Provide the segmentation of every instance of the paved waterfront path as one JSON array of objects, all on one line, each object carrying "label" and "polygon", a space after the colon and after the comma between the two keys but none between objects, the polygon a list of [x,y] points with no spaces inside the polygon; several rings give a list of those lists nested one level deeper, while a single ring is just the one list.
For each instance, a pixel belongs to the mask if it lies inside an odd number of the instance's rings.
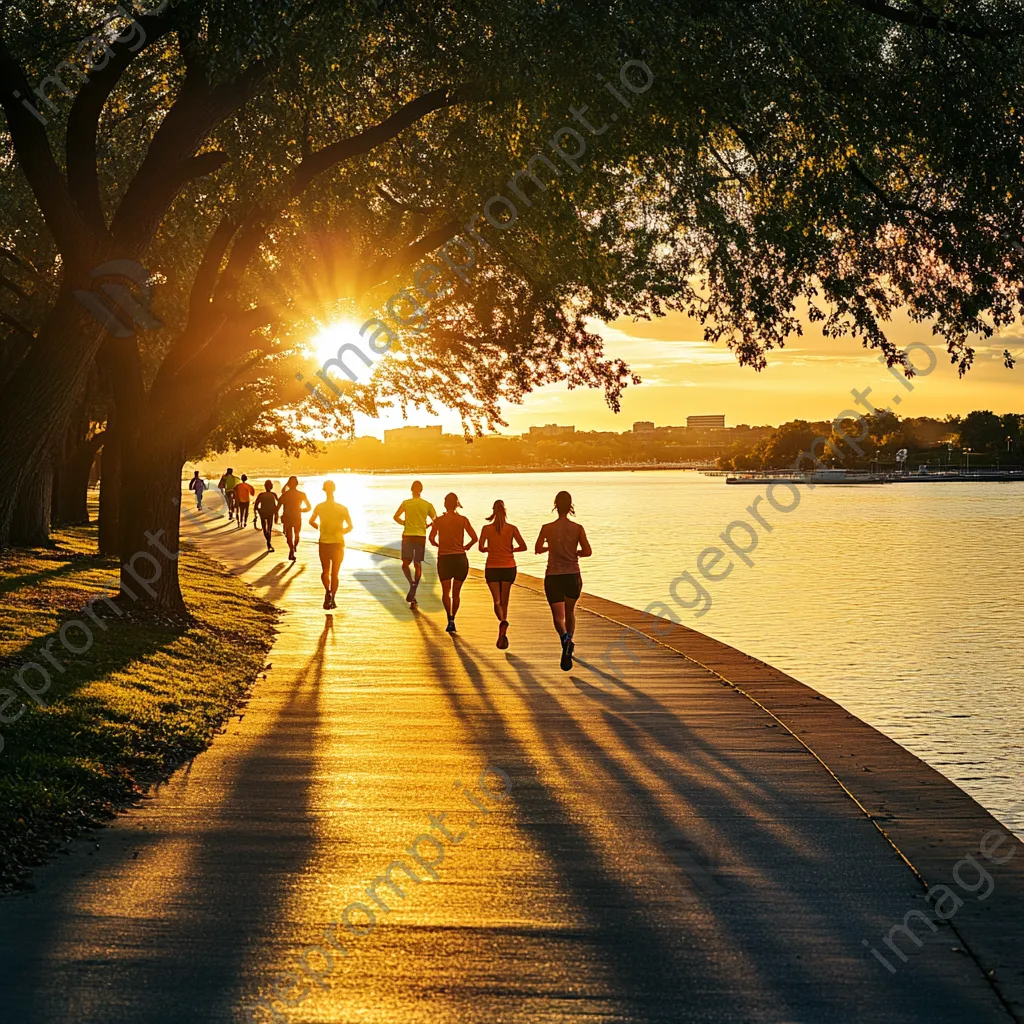
[{"label": "paved waterfront path", "polygon": [[[620,605],[585,597],[578,626],[578,665],[563,674],[547,609],[535,580],[513,589],[509,650],[497,651],[490,599],[478,573],[467,584],[457,637],[446,636],[436,588],[424,587],[419,614],[408,610],[398,562],[367,550],[348,550],[336,613],[323,613],[315,543],[304,542],[296,566],[264,552],[252,530],[237,533],[221,524],[203,530],[201,544],[286,611],[268,669],[248,704],[209,750],[113,827],[96,833],[36,875],[37,891],[0,900],[0,1020],[26,1024],[158,1024],[260,1020],[307,1022],[828,1022],[1005,1022],[1024,1016],[1024,845],[1009,840],[995,854],[1016,853],[1003,867],[975,860],[991,873],[993,892],[979,903],[978,873],[958,864],[997,823],[959,790],[887,739],[788,677],[680,626],[644,644],[654,622]],[[950,883],[951,923],[918,928],[922,947],[897,933],[905,964],[881,940],[910,910],[930,911],[921,881]],[[414,873],[392,870],[402,895],[371,882],[398,858]],[[297,1004],[258,1003],[273,987]],[[886,955],[895,973],[873,958],[862,939]],[[286,978],[304,954],[307,974]],[[613,675],[602,655],[613,646]]]}]

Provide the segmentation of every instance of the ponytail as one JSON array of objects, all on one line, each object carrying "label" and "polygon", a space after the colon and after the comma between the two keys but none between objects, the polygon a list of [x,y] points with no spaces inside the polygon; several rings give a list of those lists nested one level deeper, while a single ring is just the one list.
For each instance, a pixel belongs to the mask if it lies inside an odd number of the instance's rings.
[{"label": "ponytail", "polygon": [[493,521],[497,532],[500,534],[507,521],[507,515],[504,503],[500,498],[493,503],[493,511],[491,516],[487,517],[488,522]]},{"label": "ponytail", "polygon": [[554,500],[554,509],[561,515],[575,514],[575,510],[572,501],[571,494],[564,490],[557,493]]}]

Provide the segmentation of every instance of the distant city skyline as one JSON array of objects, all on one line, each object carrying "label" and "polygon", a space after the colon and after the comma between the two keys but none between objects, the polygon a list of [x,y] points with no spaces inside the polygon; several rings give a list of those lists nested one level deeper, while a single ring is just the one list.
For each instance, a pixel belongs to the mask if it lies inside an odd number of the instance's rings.
[{"label": "distant city skyline", "polygon": [[[652,321],[617,320],[612,326],[593,325],[606,339],[606,355],[622,358],[643,378],[643,384],[626,389],[618,416],[608,409],[600,392],[549,385],[526,397],[522,405],[503,404],[502,413],[508,424],[497,432],[509,435],[525,434],[531,426],[553,423],[574,424],[577,430],[629,430],[634,421],[649,420],[659,425],[685,424],[687,416],[725,414],[727,424],[777,424],[798,418],[812,420],[830,419],[851,400],[850,390],[878,376],[878,351],[864,349],[856,339],[825,339],[815,325],[804,322],[804,333],[784,349],[769,353],[768,367],[760,373],[738,365],[733,354],[722,345],[711,345],[701,340],[701,327],[680,313]],[[898,410],[902,416],[963,415],[974,409],[990,409],[997,413],[1017,411],[1024,382],[1024,362],[1012,371],[1003,367],[1003,349],[1024,360],[1024,339],[1016,335],[976,341],[976,363],[964,378],[958,380],[956,368],[943,358],[941,342],[932,335],[930,327],[895,316],[889,334],[901,347],[920,341],[933,347],[940,363]],[[357,417],[356,433],[382,437],[385,428],[441,423],[445,432],[462,432],[457,414],[444,409],[438,416],[411,409],[408,421],[393,409],[376,419]]]}]

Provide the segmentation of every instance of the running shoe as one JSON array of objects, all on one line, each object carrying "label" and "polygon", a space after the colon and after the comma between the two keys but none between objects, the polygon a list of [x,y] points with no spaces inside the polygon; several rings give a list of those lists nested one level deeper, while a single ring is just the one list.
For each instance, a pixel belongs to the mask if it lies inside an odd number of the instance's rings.
[{"label": "running shoe", "polygon": [[323,603],[323,608],[326,610],[330,609],[331,605],[331,596],[329,591],[326,591]]},{"label": "running shoe", "polygon": [[574,648],[574,643],[569,635],[565,634],[562,640],[562,655],[560,661],[560,668],[564,671],[570,671],[573,667],[572,655]]},{"label": "running shoe", "polygon": [[509,645],[509,641],[506,634],[509,624],[505,619],[499,625],[499,633],[496,644],[497,648],[502,650],[507,649]]},{"label": "running shoe", "polygon": [[446,627],[446,632],[453,634],[457,632],[454,618],[450,618]]}]

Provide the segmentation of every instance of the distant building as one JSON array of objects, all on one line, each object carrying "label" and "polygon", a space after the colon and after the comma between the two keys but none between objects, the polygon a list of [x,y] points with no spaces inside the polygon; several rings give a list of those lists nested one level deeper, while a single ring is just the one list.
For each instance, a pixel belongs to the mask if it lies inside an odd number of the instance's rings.
[{"label": "distant building", "polygon": [[413,443],[436,442],[440,441],[442,437],[442,425],[434,425],[425,427],[411,426],[384,430],[384,444],[403,443]]},{"label": "distant building", "polygon": [[725,429],[725,415],[697,415],[687,417],[687,429]]},{"label": "distant building", "polygon": [[655,424],[651,421],[637,421],[633,423],[632,429],[633,433],[638,433],[653,432],[655,429]]},{"label": "distant building", "polygon": [[539,437],[547,437],[571,435],[575,434],[575,426],[571,425],[566,426],[562,426],[554,424],[549,424],[542,426],[531,426],[529,429],[529,437],[535,439]]}]

